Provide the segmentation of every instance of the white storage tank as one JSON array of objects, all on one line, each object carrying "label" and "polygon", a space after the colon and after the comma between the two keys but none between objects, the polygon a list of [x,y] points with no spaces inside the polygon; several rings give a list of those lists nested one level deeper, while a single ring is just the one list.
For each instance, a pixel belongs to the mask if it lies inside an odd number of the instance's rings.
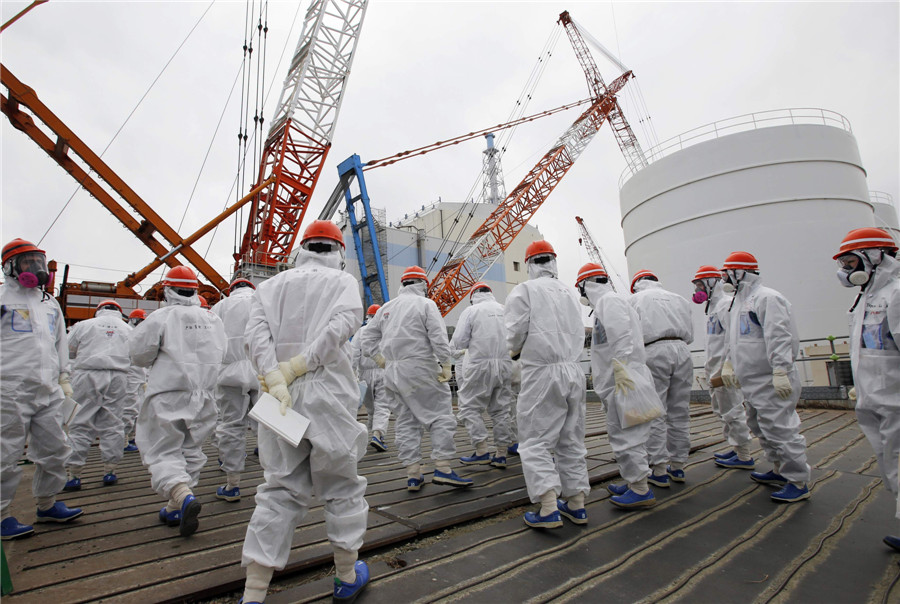
[{"label": "white storage tank", "polygon": [[[824,110],[794,109],[753,114],[701,127],[660,145],[649,153],[651,164],[627,178],[619,193],[629,273],[648,268],[656,273],[664,287],[690,298],[693,288],[690,281],[696,269],[705,263],[720,267],[729,252],[741,250],[753,253],[758,259],[764,283],[782,292],[792,302],[802,341],[847,335],[847,311],[856,293],[840,286],[835,276],[836,263],[831,259],[844,235],[852,228],[876,225],[858,145],[844,116]],[[702,305],[695,311],[695,342],[691,349],[704,348]]]},{"label": "white storage tank", "polygon": [[884,229],[888,231],[896,242],[900,245],[900,219],[898,219],[898,213],[897,208],[890,194],[878,191],[870,191],[869,194],[874,212],[876,226]]}]

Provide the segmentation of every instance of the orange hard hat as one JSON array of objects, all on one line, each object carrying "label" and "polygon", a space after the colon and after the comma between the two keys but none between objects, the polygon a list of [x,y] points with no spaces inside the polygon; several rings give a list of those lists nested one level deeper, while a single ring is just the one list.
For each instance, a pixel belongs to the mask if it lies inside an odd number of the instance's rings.
[{"label": "orange hard hat", "polygon": [[898,247],[896,243],[888,233],[882,229],[873,227],[853,229],[846,235],[842,241],[838,253],[832,258],[836,259],[843,255],[855,250],[877,248],[885,248],[893,251],[897,251]]},{"label": "orange hard hat", "polygon": [[480,289],[487,289],[492,292],[492,288],[484,282],[479,281],[472,285],[470,289],[470,295],[476,292]]},{"label": "orange hard hat", "polygon": [[244,278],[238,278],[231,282],[229,288],[229,292],[234,290],[237,285],[244,284],[254,289],[256,289],[255,285],[249,280]]},{"label": "orange hard hat", "polygon": [[181,265],[171,268],[168,272],[163,282],[163,286],[189,289],[198,289],[199,285],[197,277],[194,271],[188,266]]},{"label": "orange hard hat", "polygon": [[531,243],[527,246],[525,254],[525,262],[528,262],[532,258],[538,255],[549,254],[556,258],[556,254],[551,244],[545,240],[539,240]]},{"label": "orange hard hat", "polygon": [[109,306],[115,307],[121,313],[123,313],[123,310],[120,304],[114,300],[110,299],[101,301],[96,307],[96,310],[100,310],[102,308]]},{"label": "orange hard hat", "polygon": [[586,263],[579,271],[575,282],[576,288],[583,280],[593,277],[609,277],[605,270],[600,264],[594,263]]},{"label": "orange hard hat", "polygon": [[368,307],[367,312],[366,314],[370,316],[375,315],[380,308],[381,306],[377,304],[373,304]]},{"label": "orange hard hat", "polygon": [[424,269],[418,266],[412,266],[407,268],[404,272],[401,277],[401,283],[402,283],[408,280],[420,279],[425,281],[426,285],[428,282],[427,275]]},{"label": "orange hard hat", "polygon": [[316,220],[309,224],[305,231],[301,240],[301,246],[310,239],[323,238],[329,239],[340,243],[341,247],[345,249],[345,245],[341,231],[333,222],[326,220]]},{"label": "orange hard hat", "polygon": [[699,267],[692,280],[693,281],[697,281],[702,279],[711,278],[721,278],[721,271],[717,268],[713,266],[709,265],[704,265]]},{"label": "orange hard hat", "polygon": [[139,308],[134,310],[129,314],[129,318],[131,319],[135,318],[146,319],[147,315],[146,311]]},{"label": "orange hard hat", "polygon": [[759,269],[757,260],[753,255],[748,252],[741,251],[737,251],[731,253],[726,259],[722,270],[726,270],[730,269],[735,270],[745,270],[758,271]]},{"label": "orange hard hat", "polygon": [[635,293],[634,288],[635,284],[641,279],[646,278],[651,278],[656,281],[658,281],[657,275],[648,270],[644,269],[637,272],[633,277],[631,283],[630,289],[631,293]]},{"label": "orange hard hat", "polygon": [[39,249],[32,243],[23,239],[16,238],[5,245],[2,249],[2,259],[0,263],[5,264],[10,259],[18,255],[29,252],[35,252],[45,254],[44,250]]},{"label": "orange hard hat", "polygon": [[200,301],[200,304],[202,308],[208,308],[210,307],[209,303],[205,297],[203,296],[198,296]]}]

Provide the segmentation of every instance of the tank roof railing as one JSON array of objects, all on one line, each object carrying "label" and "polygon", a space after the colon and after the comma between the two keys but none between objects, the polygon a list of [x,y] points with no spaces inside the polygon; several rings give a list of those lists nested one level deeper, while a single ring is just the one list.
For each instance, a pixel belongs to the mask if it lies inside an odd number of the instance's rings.
[{"label": "tank roof railing", "polygon": [[869,193],[870,202],[888,204],[886,205],[894,206],[893,197],[889,193],[880,191],[871,190],[867,193]]},{"label": "tank roof railing", "polygon": [[[693,129],[660,143],[646,152],[648,165],[673,153],[698,143],[743,131],[790,124],[819,124],[839,127],[852,134],[852,130],[849,120],[838,112],[817,108],[789,108],[751,113],[713,122]],[[629,166],[622,173],[618,182],[620,190],[629,178],[638,171]]]}]

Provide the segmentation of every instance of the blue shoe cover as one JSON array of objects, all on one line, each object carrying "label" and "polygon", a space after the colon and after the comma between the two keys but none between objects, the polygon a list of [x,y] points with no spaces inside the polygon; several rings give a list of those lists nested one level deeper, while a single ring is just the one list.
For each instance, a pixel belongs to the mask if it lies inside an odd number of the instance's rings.
[{"label": "blue shoe cover", "polygon": [[715,464],[720,467],[727,468],[751,470],[755,469],[755,462],[752,458],[745,461],[741,460],[736,456],[725,459],[716,459]]},{"label": "blue shoe cover", "polygon": [[172,526],[179,526],[181,521],[181,510],[167,511],[166,507],[163,507],[159,513],[159,518],[160,522],[164,523],[171,527]]},{"label": "blue shoe cover", "polygon": [[235,502],[240,501],[241,497],[239,487],[234,487],[230,490],[226,488],[228,486],[226,485],[217,488],[216,495],[217,498],[230,502]]},{"label": "blue shoe cover", "polygon": [[138,447],[136,445],[134,440],[130,440],[128,445],[122,450],[125,452],[135,452],[139,451]]},{"label": "blue shoe cover", "polygon": [[512,456],[516,456],[519,454],[518,451],[519,443],[514,443],[514,444],[508,447],[507,446],[507,451],[508,455]]},{"label": "blue shoe cover", "polygon": [[181,506],[181,519],[179,527],[180,536],[187,537],[193,534],[199,528],[199,522],[197,518],[200,512],[202,507],[199,501],[192,495],[187,495]]},{"label": "blue shoe cover", "polygon": [[370,573],[367,564],[363,561],[358,560],[355,564],[356,578],[355,583],[345,583],[336,578],[334,588],[333,597],[333,601],[346,603],[353,602],[368,583],[370,578]]},{"label": "blue shoe cover", "polygon": [[103,476],[103,484],[107,486],[111,486],[117,484],[117,477],[114,473],[110,472]]},{"label": "blue shoe cover", "polygon": [[11,540],[30,536],[34,534],[33,526],[19,523],[15,517],[8,517],[1,522],[0,523],[0,537],[4,540]]},{"label": "blue shoe cover", "polygon": [[729,459],[737,456],[737,452],[734,450],[723,453],[714,453],[714,459]]},{"label": "blue shoe cover", "polygon": [[81,479],[76,477],[77,478],[73,478],[66,482],[63,488],[63,491],[79,491],[81,488]]},{"label": "blue shoe cover", "polygon": [[370,445],[376,450],[380,452],[386,452],[387,448],[382,439],[376,436],[372,436],[370,441]]},{"label": "blue shoe cover", "polygon": [[463,478],[456,474],[452,469],[450,473],[444,473],[435,469],[433,473],[432,483],[434,484],[458,487],[470,487],[473,483],[472,479]]},{"label": "blue shoe cover", "polygon": [[67,522],[81,516],[84,512],[79,508],[69,509],[63,502],[57,501],[51,508],[45,511],[38,510],[36,514],[36,522]]},{"label": "blue shoe cover", "polygon": [[629,488],[624,494],[610,497],[611,502],[618,507],[626,509],[650,507],[654,506],[657,502],[651,489],[646,494],[640,495]]},{"label": "blue shoe cover", "polygon": [[647,479],[648,482],[653,485],[662,488],[668,488],[670,485],[670,476],[667,474],[659,475],[659,476],[651,474]]},{"label": "blue shoe cover", "polygon": [[774,500],[780,502],[785,502],[789,503],[809,499],[810,495],[808,487],[804,484],[802,488],[788,482],[782,489],[775,492],[769,496]]},{"label": "blue shoe cover", "polygon": [[588,522],[586,510],[585,508],[574,510],[570,509],[567,502],[562,500],[557,500],[557,508],[561,515],[565,517],[575,524],[584,525]]},{"label": "blue shoe cover", "polygon": [[883,542],[897,551],[900,552],[900,538],[892,536],[884,536]]},{"label": "blue shoe cover", "polygon": [[752,480],[761,484],[764,484],[782,487],[788,483],[787,479],[779,474],[772,471],[764,473],[756,472],[751,472],[750,476]]},{"label": "blue shoe cover", "polygon": [[491,460],[491,453],[486,453],[482,455],[474,454],[470,456],[462,457],[460,459],[461,463],[468,465],[485,465],[490,464]]},{"label": "blue shoe cover", "polygon": [[674,469],[667,465],[667,474],[672,482],[685,483],[685,472],[681,469]]},{"label": "blue shoe cover", "polygon": [[507,468],[507,461],[506,457],[501,457],[495,456],[490,459],[490,465],[493,467],[503,469]]},{"label": "blue shoe cover", "polygon": [[624,495],[629,489],[628,484],[618,485],[610,483],[606,487],[609,492],[613,495]]},{"label": "blue shoe cover", "polygon": [[409,478],[407,481],[407,490],[411,492],[419,491],[424,483],[424,476],[420,474],[419,478]]},{"label": "blue shoe cover", "polygon": [[524,516],[524,520],[527,525],[536,528],[560,528],[563,524],[560,513],[558,510],[546,516],[540,516],[538,512],[526,512]]}]

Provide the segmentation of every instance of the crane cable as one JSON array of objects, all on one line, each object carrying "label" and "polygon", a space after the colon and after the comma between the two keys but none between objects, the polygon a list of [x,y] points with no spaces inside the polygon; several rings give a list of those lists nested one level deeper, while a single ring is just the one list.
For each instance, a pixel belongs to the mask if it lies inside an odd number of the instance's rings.
[{"label": "crane cable", "polygon": [[[99,155],[101,159],[130,120],[175,58],[209,11],[216,0],[212,0],[205,10],[194,25],[190,30],[144,93],[116,132]],[[80,181],[73,192],[57,215],[41,237],[37,244],[40,245],[66,209],[83,185],[84,181]]]}]

